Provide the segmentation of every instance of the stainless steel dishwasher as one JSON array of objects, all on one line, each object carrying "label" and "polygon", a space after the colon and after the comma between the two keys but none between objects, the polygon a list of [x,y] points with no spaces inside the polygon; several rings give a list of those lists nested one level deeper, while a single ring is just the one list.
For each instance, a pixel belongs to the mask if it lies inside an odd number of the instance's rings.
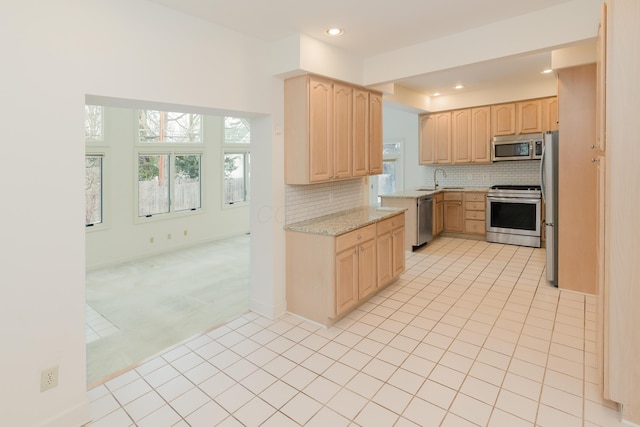
[{"label": "stainless steel dishwasher", "polygon": [[417,246],[427,243],[433,239],[432,224],[433,206],[432,195],[429,195],[418,198],[417,203]]}]

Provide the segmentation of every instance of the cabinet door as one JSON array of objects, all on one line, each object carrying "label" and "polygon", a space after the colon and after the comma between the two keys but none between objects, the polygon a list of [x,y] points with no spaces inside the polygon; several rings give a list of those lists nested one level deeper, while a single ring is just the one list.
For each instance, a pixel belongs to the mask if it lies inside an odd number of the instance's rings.
[{"label": "cabinet door", "polygon": [[333,88],[334,103],[333,104],[334,117],[333,125],[334,135],[333,139],[334,147],[334,169],[333,177],[337,179],[348,178],[352,176],[353,120],[353,90],[351,86],[339,83],[334,83]]},{"label": "cabinet door", "polygon": [[404,272],[405,268],[405,231],[404,227],[402,227],[397,229],[392,232],[392,252],[393,278],[397,277]]},{"label": "cabinet door", "polygon": [[358,247],[353,247],[341,252],[336,255],[336,282],[335,280],[336,315],[339,315],[347,310],[356,304],[358,300],[358,272],[359,266]]},{"label": "cabinet door", "polygon": [[463,232],[463,214],[462,201],[452,200],[448,201],[446,200],[442,203],[444,203],[444,220],[443,231],[448,232]]},{"label": "cabinet door", "polygon": [[366,297],[377,289],[376,252],[376,239],[364,243],[359,246],[358,267],[359,272],[358,291],[358,295],[359,299]]},{"label": "cabinet door", "polygon": [[519,124],[518,129],[520,134],[535,133],[542,132],[542,101],[539,99],[518,103],[518,120]]},{"label": "cabinet door", "polygon": [[444,164],[451,163],[452,158],[451,153],[451,112],[447,112],[445,113],[439,113],[435,115],[435,139],[436,143],[435,148],[435,153],[436,163]]},{"label": "cabinet door", "polygon": [[382,95],[370,91],[369,96],[369,174],[372,175],[381,174],[382,172],[383,157],[382,152],[383,143],[382,126]]},{"label": "cabinet door", "polygon": [[393,279],[393,266],[392,255],[393,251],[392,232],[389,232],[382,235],[378,236],[377,243],[377,279],[378,287],[383,286]]},{"label": "cabinet door", "polygon": [[444,225],[444,203],[442,202],[437,202],[435,208],[435,215],[434,217],[435,219],[434,236],[439,234],[443,231]]},{"label": "cabinet door", "polygon": [[551,97],[543,99],[543,131],[553,131],[559,129],[558,122],[558,102],[557,97]]},{"label": "cabinet door", "polygon": [[470,163],[472,160],[472,148],[471,146],[472,132],[471,109],[452,111],[452,141],[453,163]]},{"label": "cabinet door", "polygon": [[309,79],[309,147],[310,182],[326,181],[331,179],[333,175],[333,134],[332,130],[333,116],[333,96],[332,81],[312,76]]},{"label": "cabinet door", "polygon": [[471,111],[471,118],[472,122],[471,127],[471,158],[473,163],[491,163],[490,146],[491,136],[491,107],[485,107],[473,108]]},{"label": "cabinet door", "polygon": [[420,117],[419,142],[419,164],[425,165],[426,164],[431,164],[435,163],[435,115],[424,115]]},{"label": "cabinet door", "polygon": [[354,108],[353,131],[353,176],[366,176],[369,172],[369,95],[368,91],[354,88]]},{"label": "cabinet door", "polygon": [[492,128],[494,136],[503,135],[511,135],[516,133],[516,108],[515,103],[509,103],[507,104],[491,105]]}]

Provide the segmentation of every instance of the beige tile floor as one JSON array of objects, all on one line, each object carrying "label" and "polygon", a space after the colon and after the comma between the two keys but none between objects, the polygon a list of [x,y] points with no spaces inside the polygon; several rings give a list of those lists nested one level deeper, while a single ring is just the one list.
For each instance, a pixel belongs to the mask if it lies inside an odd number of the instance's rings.
[{"label": "beige tile floor", "polygon": [[253,313],[244,314],[218,328],[167,351],[89,391],[93,419],[91,427],[280,426],[538,426],[569,427],[618,426],[616,406],[599,398],[595,348],[595,297],[554,289],[544,279],[544,250],[451,238],[440,238],[419,251],[407,255],[407,270],[398,282],[392,284],[330,328],[322,328],[288,314],[272,321]]},{"label": "beige tile floor", "polygon": [[87,384],[92,385],[113,374],[119,372],[168,348],[206,331],[217,325],[248,311],[249,287],[249,235],[240,235],[170,253],[150,257],[121,265],[103,268],[88,272],[86,289],[87,301]]}]

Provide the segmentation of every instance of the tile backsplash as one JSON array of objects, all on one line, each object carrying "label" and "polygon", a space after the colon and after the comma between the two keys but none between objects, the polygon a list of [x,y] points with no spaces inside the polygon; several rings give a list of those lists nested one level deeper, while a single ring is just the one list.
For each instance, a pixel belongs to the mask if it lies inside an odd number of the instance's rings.
[{"label": "tile backsplash", "polygon": [[285,223],[290,224],[342,211],[360,207],[364,204],[365,185],[365,179],[364,178],[328,183],[304,185],[286,185],[285,198]]},{"label": "tile backsplash", "polygon": [[[364,198],[366,189],[365,178],[328,183],[304,185],[286,185],[285,196],[285,223],[290,224],[359,207],[365,204]],[[436,168],[441,168],[447,173],[446,177],[438,171],[438,182],[441,187],[480,187],[487,188],[493,185],[502,184],[540,185],[539,171],[540,161],[531,161],[510,161],[479,165],[444,165],[424,166],[420,167],[420,186],[433,187],[433,173]]]},{"label": "tile backsplash", "polygon": [[421,186],[433,187],[434,183],[434,169],[439,168],[445,171],[447,176],[439,172],[437,177],[439,186],[472,187],[489,187],[493,185],[505,184],[526,185],[540,185],[540,161],[534,160],[528,160],[526,161],[514,161],[498,162],[490,164],[474,165],[465,164],[457,165],[430,165],[421,167]]}]

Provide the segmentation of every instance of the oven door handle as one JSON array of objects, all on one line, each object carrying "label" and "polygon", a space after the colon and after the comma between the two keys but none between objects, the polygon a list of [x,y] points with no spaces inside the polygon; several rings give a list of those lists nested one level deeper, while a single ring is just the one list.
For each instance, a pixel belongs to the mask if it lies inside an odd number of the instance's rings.
[{"label": "oven door handle", "polygon": [[490,202],[494,202],[515,203],[540,203],[541,199],[516,198],[505,198],[488,196],[487,199]]}]

